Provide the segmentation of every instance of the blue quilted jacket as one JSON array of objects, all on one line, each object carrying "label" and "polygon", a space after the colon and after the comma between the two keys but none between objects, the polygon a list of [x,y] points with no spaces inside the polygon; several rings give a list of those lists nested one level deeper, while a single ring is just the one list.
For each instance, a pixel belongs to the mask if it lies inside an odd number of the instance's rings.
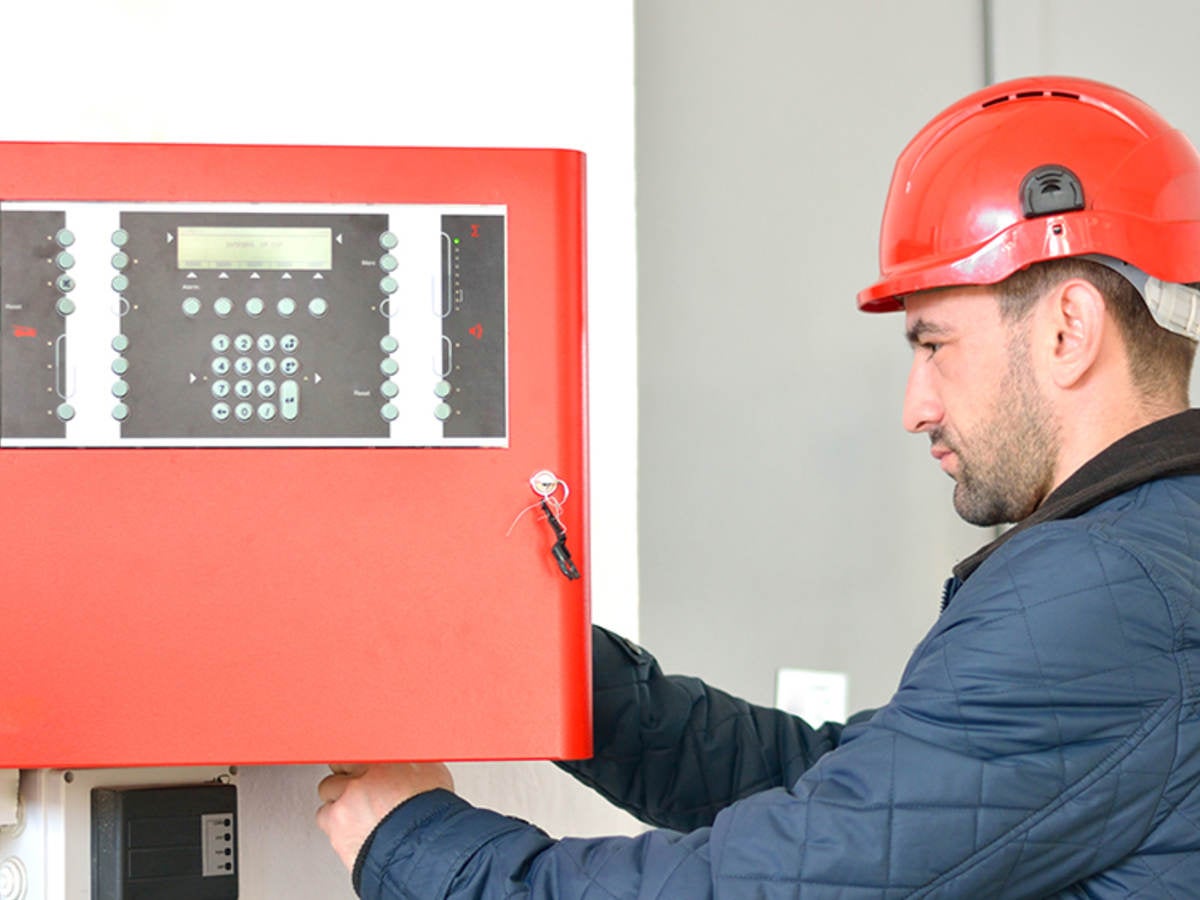
[{"label": "blue quilted jacket", "polygon": [[1200,412],[1191,411],[1151,426],[1115,444],[1062,485],[1034,516],[962,565],[948,584],[946,609],[910,659],[890,703],[849,723],[816,728],[773,710],[751,706],[692,679],[664,676],[646,652],[603,631],[596,632],[596,757],[565,768],[657,828],[635,838],[553,840],[525,822],[473,807],[447,791],[425,793],[397,807],[378,827],[355,866],[355,886],[366,900],[461,898],[759,898],[1200,898]]}]

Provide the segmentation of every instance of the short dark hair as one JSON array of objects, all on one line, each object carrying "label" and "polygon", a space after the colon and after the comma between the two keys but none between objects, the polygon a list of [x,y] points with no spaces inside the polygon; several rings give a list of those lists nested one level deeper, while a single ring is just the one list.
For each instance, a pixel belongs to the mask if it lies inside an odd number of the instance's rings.
[{"label": "short dark hair", "polygon": [[1002,318],[1009,322],[1022,320],[1049,289],[1071,278],[1081,278],[1093,284],[1101,294],[1124,339],[1133,383],[1147,397],[1187,405],[1191,372],[1196,353],[1197,342],[1159,326],[1138,290],[1117,272],[1097,262],[1080,258],[1063,258],[1031,264],[999,283],[996,288]]}]

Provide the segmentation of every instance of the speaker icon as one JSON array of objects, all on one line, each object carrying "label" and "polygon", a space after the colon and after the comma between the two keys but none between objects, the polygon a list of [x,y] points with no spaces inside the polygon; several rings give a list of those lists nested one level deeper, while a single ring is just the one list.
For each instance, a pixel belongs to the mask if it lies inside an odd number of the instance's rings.
[{"label": "speaker icon", "polygon": [[481,340],[483,336],[483,327],[481,323],[477,323],[470,328],[468,330],[471,335],[478,340]]}]

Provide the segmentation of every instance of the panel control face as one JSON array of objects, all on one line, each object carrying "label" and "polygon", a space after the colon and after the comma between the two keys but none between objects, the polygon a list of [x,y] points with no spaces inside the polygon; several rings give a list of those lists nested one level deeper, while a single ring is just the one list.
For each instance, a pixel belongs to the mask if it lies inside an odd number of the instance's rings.
[{"label": "panel control face", "polygon": [[23,203],[0,203],[0,446],[507,446],[506,211],[504,206]]}]

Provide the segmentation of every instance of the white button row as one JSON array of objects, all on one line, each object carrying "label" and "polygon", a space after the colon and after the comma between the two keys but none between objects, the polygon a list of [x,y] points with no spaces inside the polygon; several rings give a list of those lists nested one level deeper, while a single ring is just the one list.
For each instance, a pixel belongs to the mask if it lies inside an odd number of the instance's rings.
[{"label": "white button row", "polygon": [[[199,297],[189,296],[182,299],[181,308],[184,315],[192,319],[197,316],[204,310],[204,303]],[[329,309],[328,301],[320,296],[307,301],[306,309],[313,318],[320,318],[326,315]],[[233,313],[236,303],[228,297],[219,297],[212,304],[213,311],[218,317],[225,318]],[[292,316],[298,308],[297,300],[286,296],[275,303],[275,310],[279,316],[286,318]],[[254,297],[248,299],[244,305],[245,312],[252,317],[259,317],[265,311],[265,302],[260,298]]]}]

